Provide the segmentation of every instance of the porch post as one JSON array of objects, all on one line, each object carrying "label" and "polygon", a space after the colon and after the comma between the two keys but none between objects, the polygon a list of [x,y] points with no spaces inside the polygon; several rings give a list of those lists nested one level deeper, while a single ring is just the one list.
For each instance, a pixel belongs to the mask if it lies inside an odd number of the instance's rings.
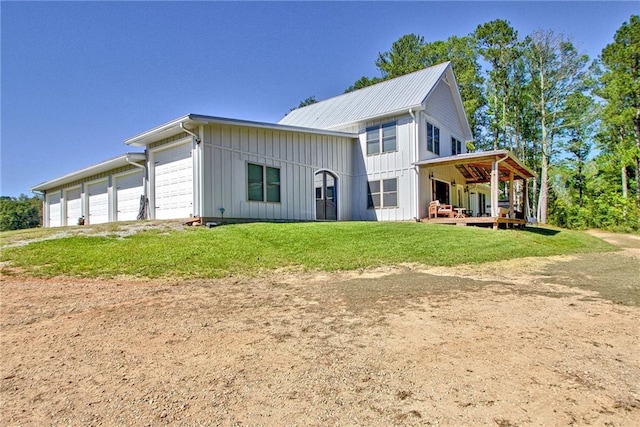
[{"label": "porch post", "polygon": [[528,190],[528,179],[523,178],[523,189],[522,187],[523,195],[523,206],[522,208],[525,220],[528,220],[529,215],[529,211]]},{"label": "porch post", "polygon": [[499,180],[498,163],[496,159],[492,160],[491,181],[490,185],[491,187],[491,217],[498,217],[499,215],[498,205],[499,195]]},{"label": "porch post", "polygon": [[515,218],[514,211],[514,198],[515,194],[514,181],[514,175],[513,171],[510,171],[509,178],[509,217],[511,218]]}]

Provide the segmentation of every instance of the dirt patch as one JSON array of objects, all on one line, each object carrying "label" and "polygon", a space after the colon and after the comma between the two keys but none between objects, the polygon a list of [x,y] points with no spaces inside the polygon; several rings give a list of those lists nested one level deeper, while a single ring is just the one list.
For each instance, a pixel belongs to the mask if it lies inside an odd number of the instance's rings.
[{"label": "dirt patch", "polygon": [[[636,425],[640,424],[640,308],[632,304],[638,297],[636,263],[632,250],[615,253],[580,255],[569,258],[526,259],[475,266],[428,269],[411,265],[356,273],[318,274],[281,271],[259,279],[236,278],[211,281],[151,281],[56,279],[43,280],[17,276],[1,277],[0,343],[2,362],[0,377],[0,425],[443,425]],[[632,303],[614,304],[602,289],[615,271],[620,271],[609,288],[624,287]]]}]

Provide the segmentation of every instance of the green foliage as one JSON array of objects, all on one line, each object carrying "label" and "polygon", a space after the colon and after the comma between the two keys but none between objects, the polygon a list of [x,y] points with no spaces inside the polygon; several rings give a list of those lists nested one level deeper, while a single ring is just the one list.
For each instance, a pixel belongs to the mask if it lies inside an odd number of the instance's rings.
[{"label": "green foliage", "polygon": [[39,198],[35,197],[30,198],[22,193],[18,198],[12,197],[0,197],[0,231],[17,230],[38,227],[41,223],[41,218],[42,202]]},{"label": "green foliage", "polygon": [[611,247],[602,241],[586,234],[564,230],[539,229],[495,231],[473,227],[458,227],[412,223],[339,222],[335,223],[296,223],[284,224],[262,223],[230,225],[213,229],[201,228],[187,228],[181,231],[149,230],[121,237],[116,233],[104,236],[79,235],[55,240],[36,241],[27,245],[3,250],[0,259],[33,274],[44,275],[69,275],[89,277],[139,276],[144,277],[187,277],[202,278],[235,275],[255,275],[270,270],[281,268],[334,271],[349,270],[414,263],[451,266],[463,263],[476,263],[530,256],[546,256],[580,252],[609,251]]}]

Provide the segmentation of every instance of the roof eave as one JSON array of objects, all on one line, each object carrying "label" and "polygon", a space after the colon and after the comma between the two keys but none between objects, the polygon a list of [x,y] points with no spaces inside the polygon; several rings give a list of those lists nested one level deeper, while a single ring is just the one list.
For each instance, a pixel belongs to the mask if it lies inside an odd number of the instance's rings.
[{"label": "roof eave", "polygon": [[146,157],[145,153],[125,153],[125,154],[88,167],[42,183],[30,188],[30,192],[42,192],[54,188],[62,186],[66,184],[104,172],[128,165],[131,161],[135,162],[144,161]]}]

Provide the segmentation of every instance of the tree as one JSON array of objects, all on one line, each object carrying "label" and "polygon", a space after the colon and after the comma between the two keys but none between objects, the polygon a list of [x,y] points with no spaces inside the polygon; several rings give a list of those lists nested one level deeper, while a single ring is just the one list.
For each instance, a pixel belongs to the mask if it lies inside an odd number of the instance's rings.
[{"label": "tree", "polygon": [[571,93],[577,92],[584,88],[585,84],[586,73],[584,69],[588,61],[588,57],[578,52],[566,36],[549,31],[536,31],[527,40],[526,54],[531,75],[533,104],[536,113],[539,136],[538,143],[540,158],[540,186],[537,205],[537,221],[543,224],[547,222],[547,213],[549,198],[549,171],[553,157],[557,154],[556,139],[561,136],[565,130],[564,119],[567,109],[566,100]]},{"label": "tree", "polygon": [[415,34],[408,34],[403,36],[394,43],[389,51],[379,53],[378,58],[375,63],[382,73],[384,79],[390,79],[426,68],[426,63],[424,55],[424,49],[425,43],[423,37]]},{"label": "tree", "polygon": [[488,73],[487,88],[488,95],[491,99],[488,113],[491,118],[491,130],[493,150],[507,146],[507,138],[506,133],[509,120],[509,111],[513,98],[512,90],[514,86],[512,82],[513,70],[516,59],[521,55],[518,46],[518,34],[510,25],[508,21],[499,19],[478,26],[474,33],[477,44],[478,53],[490,64],[491,68]]},{"label": "tree", "polygon": [[[630,158],[635,169],[636,193],[636,205],[640,208],[640,41],[640,15],[632,15],[628,23],[623,23],[614,36],[614,42],[606,46],[602,51],[601,60],[606,69],[601,78],[602,87],[598,94],[606,101],[603,117],[604,124],[613,134],[617,129],[617,138],[619,153],[623,158]],[[621,175],[623,179],[623,195],[626,190],[625,178],[627,165],[623,163]]]},{"label": "tree", "polygon": [[363,76],[358,80],[351,86],[345,90],[345,94],[346,93],[366,87],[380,82],[384,80],[384,79],[377,77],[371,78],[365,77],[367,76]]},{"label": "tree", "polygon": [[30,198],[22,193],[18,198],[10,197],[0,197],[0,231],[16,230],[21,229],[38,227],[41,223],[41,217],[42,201],[37,197]]},{"label": "tree", "polygon": [[316,96],[311,96],[299,102],[299,106],[291,108],[287,114],[296,109],[300,108],[317,103],[318,102],[315,97]]}]

